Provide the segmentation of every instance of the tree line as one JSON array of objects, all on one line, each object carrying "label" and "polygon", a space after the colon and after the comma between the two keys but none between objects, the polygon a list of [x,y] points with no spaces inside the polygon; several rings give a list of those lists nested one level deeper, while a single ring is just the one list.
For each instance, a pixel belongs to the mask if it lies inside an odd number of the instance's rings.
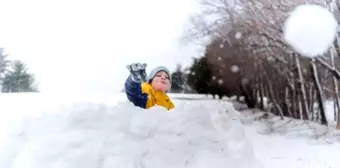
[{"label": "tree line", "polygon": [[12,61],[8,59],[8,55],[3,54],[5,53],[0,52],[0,84],[1,92],[5,93],[12,92],[37,92],[38,90],[35,84],[35,80],[34,75],[28,72],[28,70],[27,66],[23,61],[17,60]]},{"label": "tree line", "polygon": [[[309,58],[303,57],[287,45],[282,37],[284,20],[294,7],[305,2],[294,0],[246,0],[235,1],[215,0],[203,0],[201,4],[204,10],[192,17],[190,27],[185,35],[185,39],[201,44],[205,48],[204,53],[194,60],[187,73],[185,83],[197,92],[207,94],[243,97],[249,108],[265,108],[264,102],[267,98],[271,106],[269,111],[281,117],[287,116],[299,119],[315,121],[325,125],[329,123],[326,118],[325,105],[327,101],[333,103],[334,119],[337,123],[337,128],[340,129],[340,117],[339,113],[340,107],[339,94],[340,70],[340,35],[338,35],[332,46],[326,54],[316,58]],[[335,13],[340,21],[340,1],[330,0],[320,0],[308,2],[326,7]]]}]

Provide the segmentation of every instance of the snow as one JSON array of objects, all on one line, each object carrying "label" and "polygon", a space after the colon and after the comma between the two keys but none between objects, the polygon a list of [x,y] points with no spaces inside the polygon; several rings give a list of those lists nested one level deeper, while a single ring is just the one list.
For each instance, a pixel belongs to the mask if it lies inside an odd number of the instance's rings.
[{"label": "snow", "polygon": [[234,73],[238,73],[239,71],[239,66],[235,65],[231,66],[231,71]]},{"label": "snow", "polygon": [[249,79],[245,78],[244,77],[241,81],[242,85],[243,83],[244,85],[249,83]]},{"label": "snow", "polygon": [[[223,136],[224,132],[218,132],[214,130],[223,127],[218,123],[213,124],[210,119],[210,113],[223,112],[227,109],[231,112],[237,113],[230,103],[220,103],[213,100],[175,101],[176,109],[170,112],[160,107],[156,107],[149,110],[140,109],[127,102],[121,101],[123,96],[113,97],[105,97],[101,99],[97,96],[82,97],[77,100],[70,97],[65,100],[61,99],[58,100],[51,95],[36,95],[10,95],[6,98],[1,99],[1,106],[16,115],[22,114],[21,121],[7,128],[11,128],[1,152],[0,167],[26,168],[35,167],[67,168],[76,167],[90,168],[97,167],[185,167],[205,167],[209,166],[218,167],[250,167],[261,167],[253,153],[248,153],[250,144],[244,135],[233,141],[244,141],[245,147],[240,143],[233,153],[228,149],[233,140],[232,136],[227,139]],[[233,128],[231,133],[236,134],[243,128],[239,120],[239,128]],[[13,106],[15,102],[20,102],[30,98],[30,100],[18,106]],[[221,123],[227,123],[229,118],[220,118]],[[114,99],[119,101],[114,103],[105,99]],[[244,160],[245,158],[249,163],[245,165]],[[47,105],[47,101],[55,103]],[[22,97],[14,100],[15,96]],[[241,153],[236,155],[237,150]],[[210,104],[207,107],[204,103]]]},{"label": "snow", "polygon": [[257,110],[251,110],[247,109],[241,112],[243,116],[242,121],[245,125],[247,132],[247,136],[252,139],[254,149],[258,158],[264,163],[265,167],[286,168],[286,167],[293,168],[336,168],[340,166],[340,162],[336,154],[340,152],[340,131],[335,130],[334,127],[328,127],[308,121],[298,120],[286,117],[282,121],[279,116],[275,116],[269,113],[268,118],[263,115],[268,114]]},{"label": "snow", "polygon": [[274,62],[275,60],[275,58],[271,56],[267,56],[267,61],[270,62]]},{"label": "snow", "polygon": [[[199,168],[203,167],[220,168],[230,167],[247,168],[310,168],[339,167],[340,163],[335,154],[340,152],[340,146],[337,142],[337,134],[331,129],[314,124],[303,125],[303,121],[292,120],[289,124],[281,125],[289,119],[281,121],[272,116],[267,120],[259,119],[263,113],[241,112],[236,111],[238,105],[233,102],[213,100],[211,96],[192,94],[170,94],[177,108],[169,112],[160,107],[155,107],[148,110],[137,108],[127,102],[124,94],[110,95],[50,95],[38,94],[2,94],[0,98],[1,115],[0,146],[0,168],[66,168],[71,167],[94,168],[122,167],[126,168],[145,167],[149,168],[158,167],[192,167]],[[318,139],[314,141],[308,140],[316,136],[307,137],[308,133],[318,133]],[[310,132],[308,128],[319,128]],[[301,129],[298,135],[296,129]],[[302,127],[311,125],[312,127]]]},{"label": "snow", "polygon": [[242,37],[242,33],[241,32],[237,32],[235,35],[236,40],[237,39],[240,39]]},{"label": "snow", "polygon": [[315,57],[323,54],[328,51],[328,50],[335,38],[338,24],[334,16],[328,9],[318,5],[312,4],[304,4],[298,6],[291,12],[289,17],[286,20],[284,26],[284,39],[294,50],[298,52],[304,56],[311,57]]},{"label": "snow", "polygon": [[334,113],[334,102],[333,100],[329,100],[327,101],[326,101],[324,105],[325,105],[325,115],[329,125],[332,126],[336,127],[335,126],[336,124]]}]

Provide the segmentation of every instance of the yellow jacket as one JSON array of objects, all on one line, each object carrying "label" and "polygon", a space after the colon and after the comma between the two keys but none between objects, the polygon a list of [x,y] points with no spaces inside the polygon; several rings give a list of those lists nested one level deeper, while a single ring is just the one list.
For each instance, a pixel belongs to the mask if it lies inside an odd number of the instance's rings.
[{"label": "yellow jacket", "polygon": [[156,105],[161,106],[169,110],[174,108],[174,105],[166,93],[162,92],[155,91],[152,87],[150,83],[142,82],[143,83],[135,82],[130,77],[126,80],[125,85],[125,92],[127,96],[128,99],[136,106],[147,109],[152,107]]},{"label": "yellow jacket", "polygon": [[142,83],[141,85],[142,93],[144,93],[148,95],[148,99],[146,103],[146,109],[147,109],[156,105],[162,106],[163,107],[169,110],[175,107],[174,106],[173,102],[170,99],[166,93],[157,91],[154,91],[154,90],[151,85],[152,84],[146,83]]}]

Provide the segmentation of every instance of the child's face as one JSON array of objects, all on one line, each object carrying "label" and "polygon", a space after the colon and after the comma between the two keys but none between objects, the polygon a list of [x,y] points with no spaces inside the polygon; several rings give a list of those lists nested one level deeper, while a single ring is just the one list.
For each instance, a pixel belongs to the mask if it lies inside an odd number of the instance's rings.
[{"label": "child's face", "polygon": [[160,91],[164,92],[168,90],[170,86],[170,82],[169,77],[167,73],[163,71],[161,71],[157,73],[156,74],[151,83],[152,88],[156,91]]}]

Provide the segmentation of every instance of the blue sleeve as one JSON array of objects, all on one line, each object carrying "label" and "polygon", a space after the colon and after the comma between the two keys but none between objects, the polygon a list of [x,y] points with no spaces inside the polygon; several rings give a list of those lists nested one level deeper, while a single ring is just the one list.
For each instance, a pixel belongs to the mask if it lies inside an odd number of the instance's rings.
[{"label": "blue sleeve", "polygon": [[146,104],[148,99],[148,95],[144,93],[142,93],[141,84],[142,83],[134,82],[131,77],[130,75],[126,80],[125,83],[125,92],[127,96],[128,99],[136,106],[138,106],[142,108],[146,108]]}]

